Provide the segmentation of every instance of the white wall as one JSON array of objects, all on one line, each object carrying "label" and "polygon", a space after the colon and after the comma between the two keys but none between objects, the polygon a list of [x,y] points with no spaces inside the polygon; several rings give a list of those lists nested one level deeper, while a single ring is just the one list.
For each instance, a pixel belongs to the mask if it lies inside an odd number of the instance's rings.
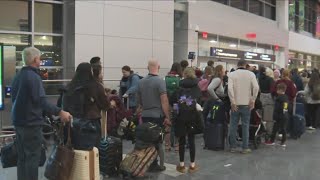
[{"label": "white wall", "polygon": [[311,54],[320,55],[320,40],[319,40],[309,37],[308,36],[293,32],[290,32],[289,35],[289,48],[290,50],[302,52]]},{"label": "white wall", "polygon": [[[189,51],[197,49],[197,36],[195,30],[197,26],[200,31],[204,31],[209,33],[221,35],[236,38],[242,39],[246,39],[246,33],[253,32],[257,34],[256,42],[260,43],[274,45],[278,44],[280,47],[284,47],[286,52],[288,48],[288,32],[283,25],[279,26],[278,22],[243,11],[235,8],[211,1],[205,0],[200,1],[195,1],[189,2],[189,47],[188,49]],[[283,58],[278,60],[277,64],[284,64],[286,57],[278,56]],[[283,22],[283,20],[278,18],[279,22]],[[284,7],[277,7],[280,8],[286,8]]]},{"label": "white wall", "polygon": [[160,61],[161,69],[162,74],[168,71],[173,61],[174,5],[174,0],[164,1],[160,1],[156,0],[152,1],[88,1],[76,1],[75,10],[75,65],[85,61],[89,61],[92,56],[100,56],[103,61],[105,79],[120,79],[121,75],[121,67],[128,64],[134,71],[138,71],[142,75],[147,74],[147,62],[152,56]]}]

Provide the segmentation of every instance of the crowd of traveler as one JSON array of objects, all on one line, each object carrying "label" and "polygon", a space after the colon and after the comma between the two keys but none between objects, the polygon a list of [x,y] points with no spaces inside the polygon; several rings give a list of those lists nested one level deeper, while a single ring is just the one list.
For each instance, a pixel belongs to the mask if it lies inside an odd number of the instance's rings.
[{"label": "crowd of traveler", "polygon": [[[207,117],[203,113],[209,101],[222,102],[225,106],[227,120],[229,124],[228,138],[231,152],[237,152],[237,137],[239,120],[241,119],[242,129],[242,154],[250,153],[249,142],[249,135],[250,113],[255,107],[257,101],[261,101],[263,108],[271,107],[271,113],[264,113],[263,120],[267,122],[267,130],[271,138],[266,140],[266,145],[275,145],[276,133],[282,134],[281,146],[286,147],[286,127],[293,113],[294,100],[298,91],[303,91],[306,101],[306,118],[308,129],[313,130],[320,127],[320,79],[319,72],[316,68],[311,72],[304,71],[300,73],[297,69],[290,70],[286,69],[272,69],[262,66],[258,70],[249,66],[245,60],[239,60],[237,67],[229,72],[221,65],[214,66],[214,61],[208,61],[208,65],[203,71],[196,67],[189,67],[188,61],[184,60],[179,63],[173,63],[170,71],[163,79],[159,74],[160,65],[158,61],[153,59],[148,62],[148,74],[143,78],[136,73],[127,65],[121,68],[123,76],[120,81],[119,93],[104,88],[101,62],[99,57],[92,58],[90,63],[84,62],[79,64],[71,81],[66,87],[66,92],[73,92],[82,87],[86,87],[85,96],[85,105],[80,114],[70,114],[71,109],[57,107],[48,103],[39,73],[41,53],[37,48],[25,48],[22,55],[25,65],[16,76],[12,85],[12,119],[17,133],[18,165],[17,172],[19,180],[38,180],[38,162],[40,158],[41,136],[41,125],[43,121],[42,112],[44,111],[60,116],[61,121],[68,123],[74,118],[81,117],[91,120],[98,131],[95,132],[97,147],[101,136],[101,111],[122,112],[113,119],[107,120],[108,128],[115,137],[121,121],[126,116],[125,112],[127,108],[140,116],[143,123],[152,122],[163,128],[166,134],[164,139],[165,151],[161,141],[155,145],[159,155],[159,164],[156,160],[149,168],[158,171],[165,171],[164,160],[165,152],[169,152],[172,148],[179,153],[179,163],[176,168],[180,173],[185,173],[187,169],[184,160],[185,149],[189,147],[190,157],[190,167],[188,168],[190,173],[196,172],[199,168],[195,161],[196,148],[195,135],[200,134]],[[182,111],[187,113],[182,115]]]}]

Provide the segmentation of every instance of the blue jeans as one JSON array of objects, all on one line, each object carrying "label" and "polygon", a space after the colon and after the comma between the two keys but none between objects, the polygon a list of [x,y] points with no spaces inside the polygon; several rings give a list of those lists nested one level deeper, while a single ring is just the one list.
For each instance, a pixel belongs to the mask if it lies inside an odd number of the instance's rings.
[{"label": "blue jeans", "polygon": [[239,107],[238,105],[238,111],[236,112],[232,112],[231,114],[231,118],[229,136],[230,148],[235,148],[236,146],[236,141],[238,125],[240,119],[241,117],[242,127],[242,148],[244,149],[248,149],[249,141],[249,133],[250,115],[250,111],[249,107],[244,105],[240,105]]},{"label": "blue jeans", "polygon": [[16,141],[18,157],[17,168],[17,172],[18,180],[38,180],[38,169],[41,153],[41,144],[43,139],[42,132],[42,128],[41,126],[37,126],[21,127],[17,126],[15,127],[16,133]]}]

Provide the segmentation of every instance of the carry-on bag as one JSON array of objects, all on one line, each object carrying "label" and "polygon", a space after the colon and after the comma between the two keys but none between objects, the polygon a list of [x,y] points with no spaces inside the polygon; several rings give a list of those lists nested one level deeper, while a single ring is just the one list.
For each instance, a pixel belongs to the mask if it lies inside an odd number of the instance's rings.
[{"label": "carry-on bag", "polygon": [[130,153],[126,155],[125,159],[121,162],[120,169],[121,174],[125,177],[143,177],[145,173],[156,158],[158,154],[157,151],[154,146],[153,146],[140,150],[134,150]]},{"label": "carry-on bag", "polygon": [[122,154],[123,150],[122,143],[121,139],[107,135],[107,114],[106,112],[102,112],[102,122],[105,134],[103,136],[100,142],[99,150],[100,166],[100,170],[103,175],[113,176],[117,176],[119,173],[120,164],[122,160]]},{"label": "carry-on bag", "polygon": [[45,177],[49,179],[50,180],[69,180],[70,175],[73,164],[75,152],[73,150],[71,146],[71,142],[70,131],[71,127],[69,122],[68,129],[68,135],[67,144],[65,145],[59,145],[54,148],[53,152],[49,158],[45,169]]},{"label": "carry-on bag", "polygon": [[226,128],[224,124],[220,123],[215,123],[217,124],[211,123],[207,123],[205,126],[205,131],[204,136],[205,142],[205,146],[207,149],[219,151],[217,150],[224,150],[225,146],[226,130]]},{"label": "carry-on bag", "polygon": [[74,150],[75,153],[73,165],[71,170],[71,174],[69,180],[100,180],[99,161],[99,152],[98,150],[95,146],[93,149],[89,151],[83,150]]}]

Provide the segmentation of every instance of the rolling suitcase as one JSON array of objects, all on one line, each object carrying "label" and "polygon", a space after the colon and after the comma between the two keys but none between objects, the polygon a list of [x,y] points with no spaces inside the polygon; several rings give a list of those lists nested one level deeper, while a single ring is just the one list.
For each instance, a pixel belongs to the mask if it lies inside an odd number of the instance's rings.
[{"label": "rolling suitcase", "polygon": [[119,173],[120,164],[122,160],[122,151],[123,151],[121,139],[115,137],[109,136],[107,136],[107,113],[102,113],[102,119],[104,126],[104,132],[106,132],[103,136],[100,142],[99,151],[100,166],[100,170],[103,175],[113,176],[117,176]]},{"label": "rolling suitcase", "polygon": [[74,150],[75,153],[73,165],[71,170],[71,174],[69,180],[100,180],[99,161],[99,153],[98,149],[95,146],[92,151]]},{"label": "rolling suitcase", "polygon": [[140,150],[134,150],[130,153],[126,155],[125,159],[121,162],[120,169],[121,174],[125,177],[143,177],[145,173],[154,161],[158,155],[157,151],[154,146],[153,146]]},{"label": "rolling suitcase", "polygon": [[224,150],[225,145],[226,129],[226,124],[227,118],[226,113],[225,106],[222,102],[214,101],[210,101],[206,110],[206,123],[204,132],[205,146],[207,149],[214,150]]},{"label": "rolling suitcase", "polygon": [[225,125],[221,123],[217,124],[209,123],[207,123],[205,127],[205,133],[204,137],[205,141],[205,145],[207,149],[219,151],[217,150],[224,150],[225,146],[225,137],[226,132],[225,129]]}]

